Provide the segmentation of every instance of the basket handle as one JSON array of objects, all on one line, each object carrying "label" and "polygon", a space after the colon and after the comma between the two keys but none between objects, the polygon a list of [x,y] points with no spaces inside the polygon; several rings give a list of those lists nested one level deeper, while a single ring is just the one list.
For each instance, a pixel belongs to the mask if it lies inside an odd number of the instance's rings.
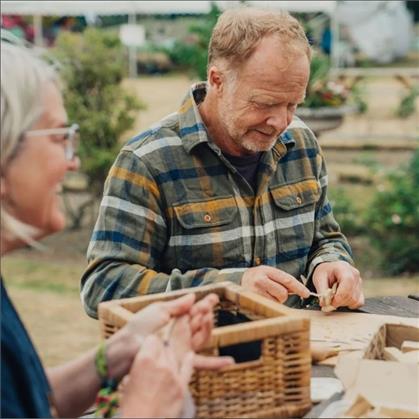
[{"label": "basket handle", "polygon": [[131,319],[134,314],[134,313],[128,310],[120,305],[115,305],[112,309],[112,313],[113,321],[115,322],[117,326],[122,327]]}]

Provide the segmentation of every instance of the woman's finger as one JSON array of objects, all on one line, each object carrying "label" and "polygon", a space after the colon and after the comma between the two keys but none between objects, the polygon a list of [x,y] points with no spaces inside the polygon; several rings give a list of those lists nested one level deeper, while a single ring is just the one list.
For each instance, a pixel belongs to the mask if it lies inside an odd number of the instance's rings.
[{"label": "woman's finger", "polygon": [[191,329],[191,333],[193,334],[201,328],[203,320],[203,316],[205,316],[200,312],[195,315],[196,316],[191,317],[190,324]]},{"label": "woman's finger", "polygon": [[194,362],[195,354],[191,351],[189,351],[184,357],[179,372],[180,379],[185,389],[186,389],[192,376],[194,369]]},{"label": "woman's finger", "polygon": [[235,363],[234,358],[227,356],[218,357],[216,356],[207,356],[195,354],[194,361],[194,366],[196,369],[213,370],[217,370],[224,367],[232,365]]},{"label": "woman's finger", "polygon": [[200,328],[194,331],[192,335],[192,347],[195,351],[200,349],[210,338],[212,330],[214,326],[214,319],[212,311],[206,315],[201,321]]},{"label": "woman's finger", "polygon": [[217,295],[213,293],[207,295],[196,303],[193,306],[190,311],[191,316],[195,315],[199,312],[205,313],[209,311],[213,311],[213,310],[215,306],[219,301],[219,299]]},{"label": "woman's finger", "polygon": [[161,303],[162,307],[173,317],[179,316],[188,313],[195,301],[195,294],[191,293],[175,299],[173,300]]}]

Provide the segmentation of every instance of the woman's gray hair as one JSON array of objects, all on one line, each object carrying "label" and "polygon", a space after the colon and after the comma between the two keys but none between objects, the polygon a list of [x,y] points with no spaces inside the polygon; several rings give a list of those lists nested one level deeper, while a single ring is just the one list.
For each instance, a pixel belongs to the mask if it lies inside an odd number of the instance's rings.
[{"label": "woman's gray hair", "polygon": [[[1,46],[1,131],[0,164],[0,176],[4,176],[8,164],[17,154],[25,132],[34,125],[43,112],[42,94],[46,83],[51,82],[58,84],[58,77],[53,67],[41,58],[38,53],[25,47],[2,41]],[[22,223],[11,215],[4,200],[0,201],[1,234],[8,238],[19,238],[29,242],[33,241],[29,238],[33,235],[34,229]]]}]

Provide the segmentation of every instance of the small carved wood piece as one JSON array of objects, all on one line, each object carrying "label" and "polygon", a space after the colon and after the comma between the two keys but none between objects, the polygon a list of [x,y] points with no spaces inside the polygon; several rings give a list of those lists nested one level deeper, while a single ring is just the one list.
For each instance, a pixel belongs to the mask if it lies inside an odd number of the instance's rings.
[{"label": "small carved wood piece", "polygon": [[319,300],[322,307],[321,310],[326,313],[332,312],[332,311],[336,310],[336,306],[335,308],[331,303],[333,298],[336,293],[337,286],[337,282],[335,282],[332,287],[327,290],[322,294],[320,295]]}]

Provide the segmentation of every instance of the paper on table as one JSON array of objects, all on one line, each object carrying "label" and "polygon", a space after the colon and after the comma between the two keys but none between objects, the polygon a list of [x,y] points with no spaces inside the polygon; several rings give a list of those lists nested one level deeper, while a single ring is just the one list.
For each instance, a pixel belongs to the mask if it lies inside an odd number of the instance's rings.
[{"label": "paper on table", "polygon": [[311,399],[312,403],[318,403],[324,400],[330,399],[335,393],[339,393],[343,391],[342,383],[338,379],[330,377],[312,377],[310,383],[310,389]]},{"label": "paper on table", "polygon": [[366,349],[371,340],[381,325],[386,323],[397,324],[404,324],[419,327],[419,319],[361,313],[343,312],[334,312],[327,315],[319,311],[294,309],[289,309],[291,314],[298,317],[307,317],[311,319],[310,337],[311,343],[323,343],[331,347],[338,348],[341,350],[362,350]]},{"label": "paper on table", "polygon": [[346,391],[345,395],[345,399],[350,400],[355,400],[357,396],[361,396],[368,400],[375,407],[382,407],[399,409],[419,415],[419,410],[417,390],[417,385],[419,381],[419,366],[397,362],[376,360],[358,359],[348,356],[339,356],[337,365],[335,369],[335,373],[342,383]]},{"label": "paper on table", "polygon": [[399,408],[379,406],[375,407],[363,396],[358,396],[346,410],[341,411],[339,416],[333,416],[336,417],[352,417],[356,418],[360,417],[377,418],[398,418],[419,417],[414,412],[406,410]]}]

